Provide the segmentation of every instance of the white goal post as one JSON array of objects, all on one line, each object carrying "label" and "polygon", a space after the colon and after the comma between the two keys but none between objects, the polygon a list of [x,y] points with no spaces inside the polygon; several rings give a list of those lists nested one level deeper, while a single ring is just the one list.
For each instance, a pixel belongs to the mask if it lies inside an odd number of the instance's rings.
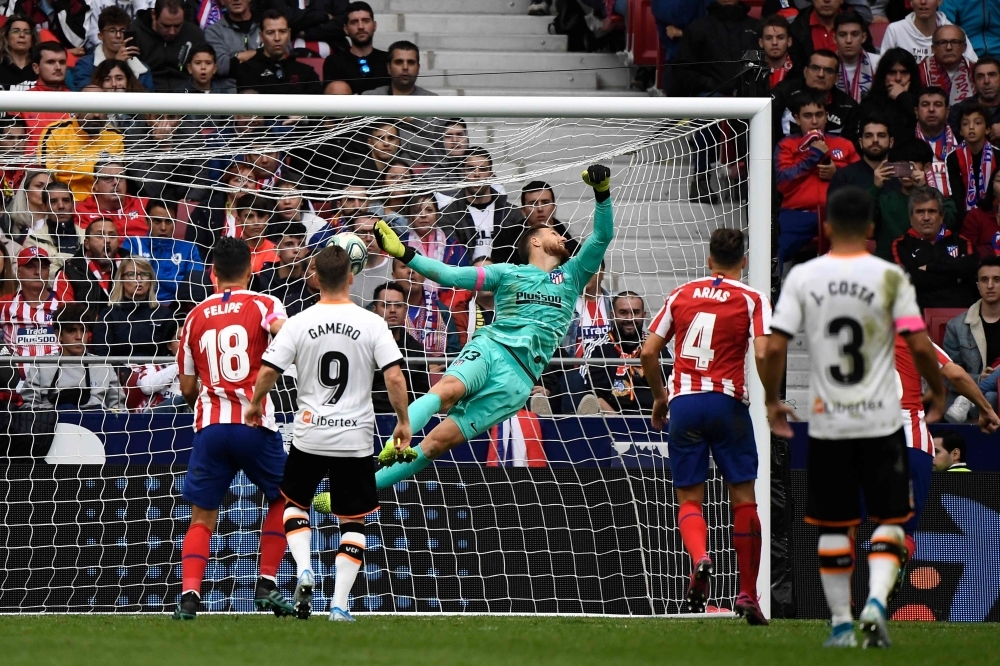
[{"label": "white goal post", "polygon": [[[772,150],[770,98],[556,97],[467,97],[317,96],[160,94],[0,92],[0,112],[22,112],[136,114],[168,114],[210,116],[268,116],[416,118],[537,119],[594,119],[598,121],[675,121],[682,125],[690,119],[717,121],[741,119],[749,125],[746,159],[745,203],[737,199],[725,213],[744,224],[749,238],[747,284],[767,294],[771,288]],[[750,351],[748,362],[752,415],[759,456],[759,468],[756,489],[763,544],[758,582],[761,608],[766,616],[771,617],[770,537],[771,533],[770,488],[770,435],[763,400],[763,390]],[[579,162],[593,163],[612,156],[602,144]],[[681,186],[686,188],[686,175],[673,177]],[[661,305],[654,300],[648,304],[651,315]],[[707,233],[703,238],[692,242],[707,247]],[[613,194],[622,183],[613,179]],[[681,130],[673,138],[687,136]],[[703,257],[703,248],[694,254]]]}]

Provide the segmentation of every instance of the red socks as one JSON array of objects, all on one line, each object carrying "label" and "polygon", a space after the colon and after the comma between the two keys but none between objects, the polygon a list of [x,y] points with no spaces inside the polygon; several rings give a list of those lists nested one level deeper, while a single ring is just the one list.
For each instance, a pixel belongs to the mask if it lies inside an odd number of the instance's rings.
[{"label": "red socks", "polygon": [[905,539],[905,544],[908,551],[908,556],[907,561],[914,559],[916,551],[916,544],[914,535],[910,534],[906,534]]},{"label": "red socks", "polygon": [[210,539],[213,531],[204,524],[195,523],[190,526],[184,539],[182,551],[182,592],[194,591],[200,596],[200,590],[208,560],[210,552]]},{"label": "red socks", "polygon": [[284,529],[283,516],[285,508],[285,502],[282,497],[271,503],[263,523],[260,541],[260,575],[274,579],[285,552],[287,543]]},{"label": "red socks", "polygon": [[694,563],[698,562],[707,552],[707,526],[703,516],[701,504],[696,502],[685,502],[680,507],[678,513],[678,527],[684,544]]},{"label": "red socks", "polygon": [[762,544],[761,527],[757,511],[757,503],[742,503],[734,506],[734,518],[733,537],[734,547],[736,551],[740,577],[740,591],[744,592],[753,598],[757,599],[756,583],[759,570]]}]

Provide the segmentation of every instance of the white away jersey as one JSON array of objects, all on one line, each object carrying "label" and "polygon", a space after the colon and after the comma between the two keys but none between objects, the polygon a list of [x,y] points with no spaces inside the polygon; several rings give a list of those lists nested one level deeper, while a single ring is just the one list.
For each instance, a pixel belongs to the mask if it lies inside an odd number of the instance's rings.
[{"label": "white away jersey", "polygon": [[925,326],[916,302],[915,291],[905,273],[897,266],[869,254],[848,256],[825,255],[793,268],[786,279],[772,319],[772,331],[792,337],[804,327],[809,342],[810,378],[809,435],[821,439],[855,439],[886,436],[900,429],[902,424],[894,358],[895,334],[923,330]]},{"label": "white away jersey", "polygon": [[402,355],[383,318],[352,303],[336,304],[321,301],[289,319],[263,355],[263,363],[283,372],[292,364],[296,365],[298,410],[293,433],[295,447],[307,453],[341,457],[362,457],[373,455],[375,417],[371,396],[374,371],[402,362]]}]

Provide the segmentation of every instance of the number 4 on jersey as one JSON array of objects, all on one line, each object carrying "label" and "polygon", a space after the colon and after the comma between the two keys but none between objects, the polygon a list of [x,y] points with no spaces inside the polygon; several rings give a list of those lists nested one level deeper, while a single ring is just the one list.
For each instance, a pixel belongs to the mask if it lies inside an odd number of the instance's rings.
[{"label": "number 4 on jersey", "polygon": [[698,370],[705,371],[715,356],[715,352],[712,348],[712,341],[716,319],[716,313],[697,312],[689,327],[682,344],[681,356],[695,361]]}]

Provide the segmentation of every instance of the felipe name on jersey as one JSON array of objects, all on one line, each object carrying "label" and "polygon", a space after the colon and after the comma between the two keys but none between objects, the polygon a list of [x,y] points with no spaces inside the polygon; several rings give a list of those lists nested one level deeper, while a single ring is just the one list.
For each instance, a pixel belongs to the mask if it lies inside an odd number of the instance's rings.
[{"label": "felipe name on jersey", "polygon": [[[828,283],[827,290],[830,296],[845,296],[857,298],[867,305],[871,305],[875,294],[865,286],[855,282],[839,281],[832,281]],[[810,294],[815,300],[817,305],[821,305],[825,295],[819,295],[810,290]]]},{"label": "felipe name on jersey", "polygon": [[206,318],[209,319],[216,316],[220,316],[233,313],[239,313],[243,305],[243,302],[235,301],[224,301],[224,302],[207,306],[203,312]]}]

